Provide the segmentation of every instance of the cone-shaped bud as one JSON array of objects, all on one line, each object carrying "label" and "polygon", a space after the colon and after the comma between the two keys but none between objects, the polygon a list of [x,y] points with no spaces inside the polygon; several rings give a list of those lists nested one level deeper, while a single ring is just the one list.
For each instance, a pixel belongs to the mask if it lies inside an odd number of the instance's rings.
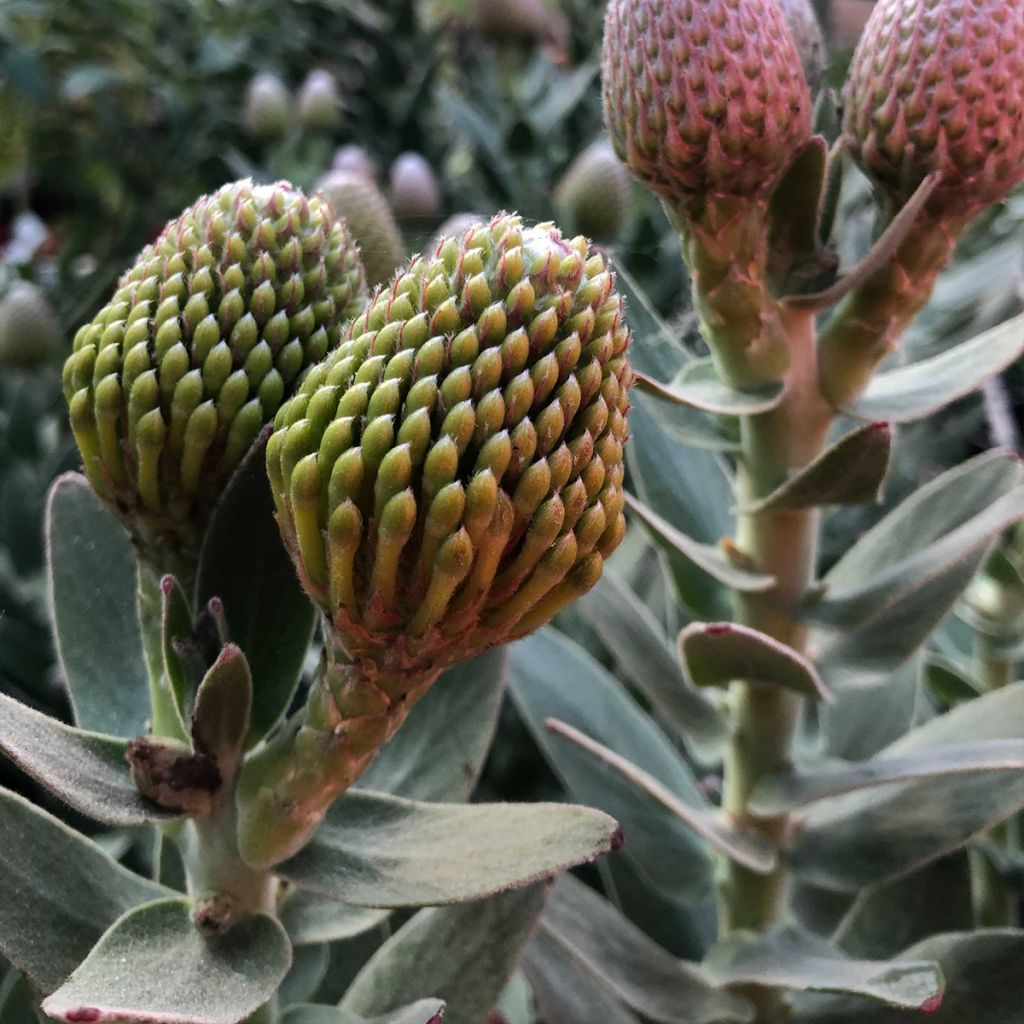
[{"label": "cone-shaped bud", "polygon": [[517,217],[504,215],[444,243],[434,258],[418,258],[401,271],[348,328],[347,339],[307,376],[298,394],[280,409],[266,455],[282,533],[304,583],[330,624],[330,645],[392,697],[433,677],[444,667],[537,627],[596,582],[605,556],[618,544],[624,530],[622,480],[631,371],[626,356],[629,337],[611,270],[582,237],[566,239],[551,223],[525,229]]},{"label": "cone-shaped bud", "polygon": [[245,127],[249,134],[258,139],[271,139],[284,133],[288,127],[291,108],[291,102],[287,88],[277,75],[267,72],[262,72],[255,75],[249,83],[245,103],[243,119]]},{"label": "cone-shaped bud", "polygon": [[772,187],[810,135],[811,100],[794,40],[775,0],[610,0],[605,19],[603,55],[603,89],[605,120],[615,151],[631,172],[668,203],[679,207],[705,195],[761,196]]},{"label": "cone-shaped bud", "polygon": [[341,118],[341,105],[336,80],[327,70],[315,69],[308,74],[300,89],[298,100],[299,116],[304,127],[316,132],[329,132],[337,126]]},{"label": "cone-shaped bud", "polygon": [[399,155],[391,166],[389,176],[389,198],[392,209],[399,218],[410,220],[431,220],[439,215],[441,207],[441,198],[439,184],[432,168],[423,156],[415,152],[406,152]]},{"label": "cone-shaped bud", "polygon": [[474,0],[472,8],[472,25],[481,35],[498,43],[505,44],[510,42],[563,44],[567,31],[565,17],[558,13],[544,0]]},{"label": "cone-shaped bud", "polygon": [[87,476],[98,494],[121,516],[143,553],[157,567],[187,570],[194,562],[211,508],[253,439],[297,387],[308,367],[321,360],[339,341],[341,322],[361,311],[366,298],[365,279],[355,246],[345,227],[319,197],[308,198],[286,182],[261,187],[242,180],[201,198],[168,225],[121,278],[112,299],[75,335],[74,349],[64,366],[64,391]]},{"label": "cone-shaped bud", "polygon": [[424,255],[431,257],[435,255],[440,245],[448,238],[459,238],[472,228],[487,224],[491,217],[469,212],[460,211],[453,214],[444,220],[426,244],[423,251]]},{"label": "cone-shaped bud", "polygon": [[790,29],[800,57],[805,77],[812,92],[816,92],[820,85],[826,59],[826,49],[821,27],[810,0],[777,0]]},{"label": "cone-shaped bud", "polygon": [[357,172],[347,171],[331,171],[317,183],[316,189],[328,199],[338,216],[343,218],[359,247],[369,284],[374,287],[388,280],[405,257],[404,246],[392,212],[384,196],[372,180]]},{"label": "cone-shaped bud", "polygon": [[620,235],[628,210],[630,195],[630,179],[607,139],[599,139],[583,150],[571,164],[556,188],[555,197],[560,217],[567,227],[597,241],[612,241]]},{"label": "cone-shaped bud", "polygon": [[55,312],[41,289],[28,281],[16,281],[0,301],[0,368],[30,368],[43,362],[59,348],[62,334]]},{"label": "cone-shaped bud", "polygon": [[1024,176],[1024,4],[1019,0],[878,0],[856,50],[845,93],[845,131],[851,142],[854,155],[866,173],[902,206],[929,173],[941,172],[942,178],[929,203],[929,213],[945,220],[964,220],[1002,199]]},{"label": "cone-shaped bud", "polygon": [[332,161],[332,170],[352,172],[359,174],[372,181],[376,181],[377,171],[377,165],[373,158],[363,147],[353,144],[346,144],[335,151]]}]

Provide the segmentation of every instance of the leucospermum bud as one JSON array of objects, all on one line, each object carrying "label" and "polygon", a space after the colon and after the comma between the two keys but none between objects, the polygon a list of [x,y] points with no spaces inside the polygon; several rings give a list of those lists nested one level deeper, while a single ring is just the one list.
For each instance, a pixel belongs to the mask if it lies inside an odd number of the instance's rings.
[{"label": "leucospermum bud", "polygon": [[435,255],[440,245],[447,239],[451,237],[460,237],[472,228],[486,224],[491,218],[487,216],[466,211],[461,211],[452,214],[444,220],[426,244],[423,250],[424,256],[431,257]]},{"label": "leucospermum bud", "polygon": [[555,191],[555,200],[561,217],[571,229],[597,241],[612,241],[621,232],[628,209],[630,194],[630,180],[608,141],[600,138],[583,150],[569,166]]},{"label": "leucospermum bud", "polygon": [[16,281],[0,301],[0,367],[30,368],[46,361],[57,349],[61,341],[61,331],[55,312],[41,289],[28,281]]},{"label": "leucospermum bud", "polygon": [[268,72],[261,72],[254,76],[248,87],[243,118],[246,129],[255,139],[268,139],[283,134],[288,126],[291,103],[287,88],[278,76]]},{"label": "leucospermum bud", "polygon": [[353,144],[347,144],[338,148],[335,152],[332,159],[332,171],[344,171],[357,173],[372,181],[376,181],[377,171],[377,166],[372,156],[363,147]]},{"label": "leucospermum bud", "polygon": [[603,92],[606,123],[614,149],[628,169],[671,206],[682,207],[705,195],[760,196],[769,191],[810,136],[811,101],[796,46],[776,0],[610,0],[606,13],[603,54]]},{"label": "leucospermum bud", "polygon": [[411,220],[430,220],[439,214],[441,207],[441,194],[436,175],[428,162],[420,153],[407,152],[399,155],[391,166],[389,176],[389,198],[392,209],[398,217]]},{"label": "leucospermum bud", "polygon": [[931,172],[941,172],[941,180],[928,205],[929,213],[944,220],[963,221],[1002,199],[1024,178],[1024,4],[1019,0],[878,0],[857,48],[846,89],[845,131],[860,167],[901,206]]},{"label": "leucospermum bud", "polygon": [[789,27],[800,56],[805,78],[812,92],[816,91],[820,85],[826,58],[826,49],[821,27],[810,0],[777,0]]},{"label": "leucospermum bud", "polygon": [[337,84],[332,74],[324,69],[315,69],[308,74],[300,90],[298,99],[299,115],[304,126],[310,130],[326,132],[337,126],[341,116],[341,104]]},{"label": "leucospermum bud", "polygon": [[261,429],[297,387],[305,371],[338,343],[342,319],[358,314],[366,298],[364,275],[353,240],[327,204],[284,183],[261,187],[242,180],[200,199],[169,224],[121,278],[113,298],[75,335],[74,350],[65,363],[63,381],[72,426],[88,478],[99,495],[120,515],[145,555],[155,566],[194,562],[210,510],[237,464]]},{"label": "leucospermum bud", "polygon": [[525,229],[517,217],[503,215],[442,244],[435,257],[414,259],[349,327],[347,339],[307,376],[298,394],[280,409],[266,455],[282,533],[308,591],[329,622],[329,645],[395,698],[457,661],[534,629],[598,581],[604,557],[619,543],[624,529],[622,479],[631,370],[626,358],[629,337],[611,270],[581,237],[566,240],[551,223]]}]

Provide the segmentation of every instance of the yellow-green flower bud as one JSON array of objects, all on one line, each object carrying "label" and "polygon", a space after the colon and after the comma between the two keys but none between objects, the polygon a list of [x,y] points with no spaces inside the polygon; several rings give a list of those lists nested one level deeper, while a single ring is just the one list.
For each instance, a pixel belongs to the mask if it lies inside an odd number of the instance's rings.
[{"label": "yellow-green flower bud", "polygon": [[61,330],[55,312],[41,289],[30,282],[16,281],[0,301],[0,367],[30,368],[46,361],[57,349],[61,342]]},{"label": "yellow-green flower bud", "polygon": [[336,127],[340,120],[341,106],[336,80],[327,70],[315,69],[308,74],[300,90],[298,100],[299,116],[304,126],[312,131],[326,132]]},{"label": "yellow-green flower bud", "polygon": [[269,139],[283,134],[288,127],[291,103],[287,88],[277,75],[267,72],[262,72],[255,75],[249,85],[246,97],[243,119],[247,131],[256,139]]}]

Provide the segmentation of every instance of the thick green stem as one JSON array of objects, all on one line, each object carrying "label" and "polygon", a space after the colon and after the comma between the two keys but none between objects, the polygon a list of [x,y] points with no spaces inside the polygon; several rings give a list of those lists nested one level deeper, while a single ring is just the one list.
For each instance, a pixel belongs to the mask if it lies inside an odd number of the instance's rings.
[{"label": "thick green stem", "polygon": [[[766,413],[745,418],[742,423],[742,457],[738,472],[739,501],[745,505],[771,492],[793,470],[804,466],[822,450],[832,416],[817,387],[813,317],[807,314],[787,314],[784,322],[793,357],[785,395],[779,406]],[[736,595],[737,619],[802,652],[806,641],[806,629],[795,620],[795,611],[814,577],[820,516],[815,510],[767,510],[739,515],[737,545],[760,571],[775,576],[776,584],[768,593]],[[734,732],[725,764],[724,808],[736,825],[758,829],[775,845],[781,846],[789,824],[786,818],[759,819],[748,813],[749,796],[761,778],[790,766],[792,740],[800,709],[800,697],[786,689],[748,681],[733,682],[730,693]],[[788,884],[784,865],[764,876],[730,861],[726,866],[720,900],[720,920],[722,933],[742,928],[763,930],[782,918]],[[775,1009],[763,1006],[760,1020],[771,1020]]]}]

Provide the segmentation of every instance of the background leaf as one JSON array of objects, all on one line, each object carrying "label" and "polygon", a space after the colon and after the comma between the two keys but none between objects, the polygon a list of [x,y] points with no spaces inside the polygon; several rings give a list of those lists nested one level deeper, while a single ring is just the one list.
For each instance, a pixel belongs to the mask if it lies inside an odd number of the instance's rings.
[{"label": "background leaf", "polygon": [[314,893],[297,890],[290,894],[282,907],[280,917],[292,943],[296,947],[312,944],[345,940],[362,934],[378,926],[390,916],[390,910],[352,906]]}]

